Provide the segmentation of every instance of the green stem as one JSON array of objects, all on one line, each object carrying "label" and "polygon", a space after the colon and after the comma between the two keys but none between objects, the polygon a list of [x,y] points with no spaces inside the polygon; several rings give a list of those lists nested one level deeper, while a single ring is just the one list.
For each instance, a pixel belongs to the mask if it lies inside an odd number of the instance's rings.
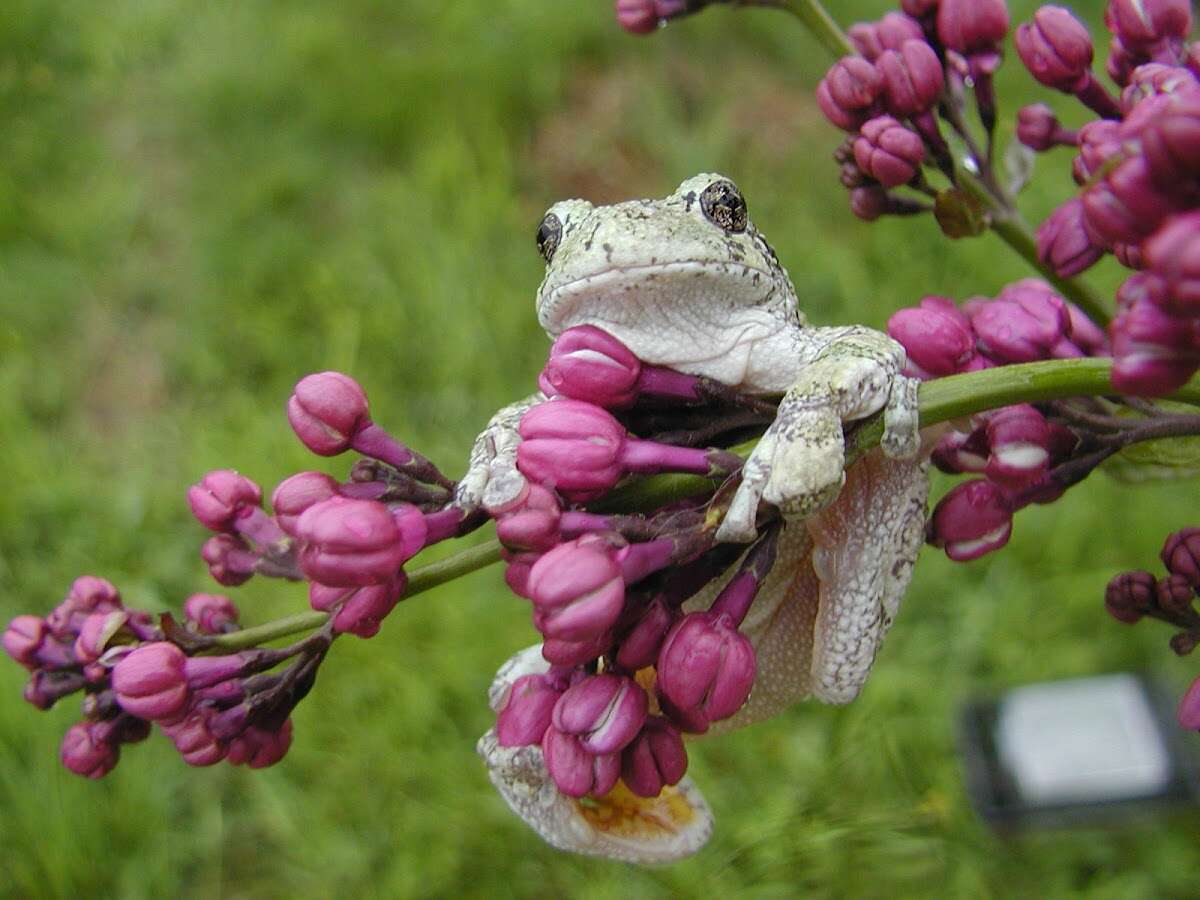
[{"label": "green stem", "polygon": [[[1110,382],[1111,358],[1079,358],[1004,366],[936,379],[921,385],[919,394],[920,426],[925,427],[1012,404],[1042,402],[1081,396],[1110,396],[1116,394]],[[652,509],[686,497],[711,493],[716,482],[703,476],[670,474],[646,478],[614,491],[592,507],[598,511]],[[419,568],[410,573],[404,600],[500,560],[501,545],[494,539],[469,548],[440,561]],[[305,612],[259,626],[215,637],[213,645],[228,653],[320,627],[328,618],[325,613]],[[883,432],[882,415],[878,414],[862,422],[847,440],[846,457],[848,466],[878,444]],[[1200,375],[1167,398],[1200,406]],[[752,440],[729,449],[745,458],[757,442]]]},{"label": "green stem", "polygon": [[853,55],[857,53],[849,39],[818,0],[757,0],[743,0],[750,5],[760,5],[775,6],[791,13],[801,20],[815,38],[835,57]]}]

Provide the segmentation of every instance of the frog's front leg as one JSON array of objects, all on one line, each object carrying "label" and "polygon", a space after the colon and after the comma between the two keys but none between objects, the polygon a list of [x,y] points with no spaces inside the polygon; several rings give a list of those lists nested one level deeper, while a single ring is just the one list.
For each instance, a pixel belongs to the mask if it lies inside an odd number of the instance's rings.
[{"label": "frog's front leg", "polygon": [[843,424],[884,410],[883,452],[893,458],[910,458],[919,451],[917,381],[900,374],[905,361],[903,348],[884,334],[865,327],[844,328],[812,329],[803,334],[804,341],[817,349],[810,363],[803,366],[794,385],[785,393],[776,418],[747,460],[739,487],[717,535],[718,541],[747,542],[753,539],[760,500],[777,506],[787,519],[803,519],[830,504],[845,481]]},{"label": "frog's front leg", "polygon": [[518,429],[521,418],[527,410],[548,398],[539,392],[524,399],[505,406],[494,415],[477,438],[470,453],[468,470],[459,483],[455,496],[455,504],[470,513],[481,506],[497,507],[516,499],[527,482],[516,466],[517,448],[521,441]]}]

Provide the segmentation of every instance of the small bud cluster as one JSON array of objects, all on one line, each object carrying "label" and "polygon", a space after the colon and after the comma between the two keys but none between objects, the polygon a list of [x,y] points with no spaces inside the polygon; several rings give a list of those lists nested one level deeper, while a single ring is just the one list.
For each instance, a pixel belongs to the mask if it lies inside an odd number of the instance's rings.
[{"label": "small bud cluster", "polygon": [[596,327],[567,329],[554,343],[539,382],[548,399],[530,408],[520,420],[517,467],[527,482],[515,498],[490,508],[507,561],[506,580],[515,593],[528,599],[550,671],[518,679],[500,708],[496,733],[501,746],[540,746],[551,778],[566,796],[604,795],[620,778],[633,793],[650,798],[681,779],[688,765],[681,734],[701,732],[736,713],[747,700],[757,672],[754,649],[738,629],[773,561],[775,530],[768,529],[707,610],[685,613],[682,605],[730,567],[742,550],[713,544],[713,517],[702,498],[643,515],[599,514],[572,507],[602,498],[631,473],[686,472],[722,480],[740,468],[741,459],[727,452],[638,437],[632,431],[638,421],[668,424],[674,412],[685,415],[702,408],[710,421],[738,411],[728,391],[701,379],[642,364],[622,343]]},{"label": "small bud cluster", "polygon": [[[1165,622],[1178,630],[1170,640],[1170,648],[1180,656],[1190,654],[1200,642],[1200,615],[1194,605],[1200,589],[1200,528],[1189,527],[1168,535],[1159,556],[1167,573],[1159,579],[1149,571],[1138,570],[1119,573],[1109,583],[1105,592],[1105,607],[1112,617],[1125,624],[1134,624],[1146,617]],[[1179,723],[1186,729],[1200,731],[1200,678],[1197,678],[1183,697],[1178,710]]]},{"label": "small bud cluster", "polygon": [[282,651],[251,651],[225,656],[191,655],[210,646],[207,637],[237,631],[238,610],[225,595],[195,594],[184,603],[185,627],[178,626],[167,617],[157,624],[149,613],[125,606],[115,586],[100,577],[83,576],[75,580],[65,599],[45,617],[19,615],[10,622],[1,640],[8,655],[32,673],[23,695],[34,706],[45,711],[69,694],[82,693],[83,719],[68,728],[60,748],[60,760],[69,771],[94,779],[104,776],[118,764],[122,745],[146,739],[154,722],[171,740],[189,765],[209,765],[222,759],[256,768],[273,764],[287,752],[291,736],[290,709],[303,693],[296,690],[294,672],[248,677],[278,664],[289,655]]},{"label": "small bud cluster", "polygon": [[[937,504],[929,523],[927,539],[954,560],[967,561],[1004,546],[1011,535],[1013,514],[1026,504],[1052,502],[1083,476],[1076,461],[1093,449],[1077,427],[1050,420],[1051,408],[1021,403],[973,417],[968,431],[952,431],[940,438],[932,457],[939,469],[952,474],[970,473],[983,476],[957,485]],[[1103,331],[1043,281],[1029,278],[1006,286],[995,299],[976,297],[959,307],[947,297],[924,297],[919,306],[898,311],[888,321],[888,333],[907,349],[909,375],[926,379],[1016,363],[1107,354],[1107,342]]]},{"label": "small bud cluster", "polygon": [[1188,0],[1109,0],[1104,21],[1112,37],[1106,72],[1122,93],[1112,96],[1092,73],[1093,46],[1087,29],[1064,7],[1044,6],[1016,30],[1016,49],[1027,69],[1042,85],[1073,95],[1099,116],[1076,130],[1063,128],[1051,108],[1041,103],[1021,110],[1018,120],[1018,139],[1037,152],[1068,144],[1077,150],[1071,170],[1081,192],[1064,202],[1037,230],[1038,259],[1063,278],[1080,273],[1108,253],[1134,271],[1118,292],[1118,315],[1109,327],[1114,359],[1113,384],[1121,392],[1146,396],[1164,395],[1185,383],[1200,366],[1200,66],[1200,45],[1185,43],[1192,21]]}]

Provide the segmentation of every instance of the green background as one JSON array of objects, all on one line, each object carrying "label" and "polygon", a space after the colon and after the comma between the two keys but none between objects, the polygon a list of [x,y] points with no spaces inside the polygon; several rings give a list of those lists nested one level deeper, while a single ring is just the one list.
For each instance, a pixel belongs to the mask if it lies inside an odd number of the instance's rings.
[{"label": "green background", "polygon": [[[182,492],[209,468],[236,467],[268,488],[299,468],[345,473],[348,461],[314,461],[294,439],[281,412],[292,383],[311,370],[349,371],[369,390],[375,419],[458,475],[471,439],[495,408],[530,391],[547,347],[531,308],[541,269],[532,234],[545,206],[572,194],[598,202],[664,194],[695,171],[720,170],[738,181],[815,323],[882,322],[924,294],[985,295],[1030,272],[994,238],[948,244],[928,219],[864,224],[850,217],[830,154],[840,137],[818,114],[810,92],[829,61],[817,43],[783,14],[716,9],[643,40],[619,32],[603,0],[173,3],[130,0],[94,4],[13,0],[0,18],[0,618],[48,611],[81,572],[109,577],[133,606],[177,609],[190,592],[212,589],[196,551],[205,534],[189,517]],[[781,896],[1066,895],[1124,898],[1196,895],[1197,817],[998,840],[977,822],[966,802],[954,742],[954,718],[964,699],[1036,680],[1146,668],[1180,691],[1196,668],[1168,652],[1166,628],[1119,626],[1102,612],[1103,584],[1120,568],[1151,567],[1166,532],[1197,521],[1193,482],[1126,487],[1099,475],[1054,505],[1021,512],[1010,547],[979,562],[957,566],[929,548],[863,697],[844,710],[805,704],[744,732],[691,746],[691,772],[718,814],[712,844],[689,862],[649,870],[555,853],[504,808],[472,750],[491,718],[483,694],[497,665],[535,638],[524,603],[508,595],[495,567],[402,605],[373,641],[341,640],[296,718],[294,749],[274,770],[186,769],[161,735],[126,751],[118,770],[98,784],[68,774],[55,759],[60,736],[78,714],[72,699],[43,714],[21,701],[22,671],[0,662],[0,892],[13,896],[236,897],[777,895]],[[305,607],[302,588],[256,580],[233,593],[249,624]],[[1022,205],[1035,222],[1072,190],[1066,150],[1045,157]],[[1038,90],[1011,60],[1000,75],[1004,136],[1020,103],[1046,98],[1079,122],[1073,103]],[[884,2],[836,3],[842,23],[884,13]],[[1089,277],[1110,292],[1121,273],[1108,261]],[[1034,5],[1011,3],[1018,22]]]}]

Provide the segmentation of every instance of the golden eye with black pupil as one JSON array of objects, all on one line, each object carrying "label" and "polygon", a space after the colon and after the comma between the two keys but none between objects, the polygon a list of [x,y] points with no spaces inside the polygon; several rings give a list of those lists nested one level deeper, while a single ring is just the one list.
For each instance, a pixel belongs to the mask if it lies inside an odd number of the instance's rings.
[{"label": "golden eye with black pupil", "polygon": [[700,206],[706,218],[728,233],[741,233],[746,229],[748,221],[746,204],[738,189],[731,181],[719,180],[708,185],[700,195]]},{"label": "golden eye with black pupil", "polygon": [[550,213],[543,218],[537,230],[536,241],[539,252],[546,262],[550,262],[559,244],[562,234],[562,224],[556,215]]}]

